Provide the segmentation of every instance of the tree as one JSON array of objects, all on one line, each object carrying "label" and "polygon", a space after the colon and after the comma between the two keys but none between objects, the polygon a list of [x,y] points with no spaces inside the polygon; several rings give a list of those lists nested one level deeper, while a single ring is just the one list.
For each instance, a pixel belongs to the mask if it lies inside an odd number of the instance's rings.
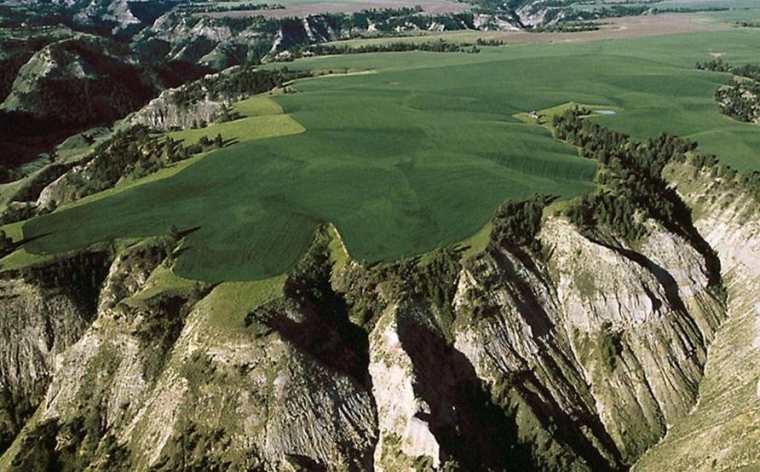
[{"label": "tree", "polygon": [[4,230],[0,230],[0,254],[5,255],[10,253],[15,249],[15,245],[13,242],[12,238],[8,237]]},{"label": "tree", "polygon": [[178,242],[181,238],[181,233],[177,226],[173,224],[170,227],[169,232],[169,236],[171,240],[175,243]]}]

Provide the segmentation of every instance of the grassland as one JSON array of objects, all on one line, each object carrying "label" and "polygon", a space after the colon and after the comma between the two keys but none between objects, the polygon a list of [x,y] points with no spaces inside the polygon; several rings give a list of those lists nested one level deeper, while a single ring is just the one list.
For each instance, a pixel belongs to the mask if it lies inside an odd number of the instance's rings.
[{"label": "grassland", "polygon": [[584,104],[580,104],[575,102],[568,102],[541,110],[533,110],[530,112],[515,113],[514,117],[526,123],[541,125],[547,127],[550,131],[552,128],[552,119],[556,116],[561,115],[567,111],[574,108],[584,108],[590,110],[589,117],[596,117],[616,114],[621,111],[615,107]]},{"label": "grassland", "polygon": [[218,133],[226,140],[233,140],[237,142],[242,142],[300,133],[306,130],[288,115],[283,113],[282,109],[277,103],[267,96],[258,96],[237,103],[234,109],[245,118],[218,124],[206,128],[192,129],[169,133],[172,138],[183,140],[188,144],[197,142],[203,135],[212,138]]},{"label": "grassland", "polygon": [[166,232],[171,225],[201,228],[188,237],[175,271],[184,278],[214,281],[238,281],[268,278],[288,270],[305,250],[317,225],[330,222],[338,229],[351,256],[369,262],[391,260],[464,240],[481,229],[501,202],[542,192],[568,197],[590,189],[595,166],[555,140],[545,128],[518,120],[514,114],[550,108],[571,101],[619,110],[616,115],[594,117],[604,124],[642,138],[666,131],[697,138],[704,148],[743,170],[760,168],[760,133],[755,126],[738,123],[720,114],[712,98],[714,90],[728,79],[727,75],[693,70],[694,63],[720,51],[730,62],[749,62],[760,52],[760,31],[736,30],[726,32],[601,42],[485,48],[481,54],[395,53],[313,58],[292,63],[288,67],[327,70],[374,70],[378,73],[327,77],[296,82],[297,93],[273,97],[286,114],[306,129],[301,134],[248,140],[249,128],[235,122],[212,126],[203,132],[214,135],[225,125],[237,130],[239,143],[211,153],[172,176],[144,184],[27,222],[24,236],[53,233],[28,244],[29,253],[59,252],[114,238],[147,236]]},{"label": "grassland", "polygon": [[224,2],[225,6],[253,3],[281,4],[284,8],[278,9],[244,10],[225,11],[203,14],[214,17],[232,17],[263,16],[268,18],[305,17],[311,15],[323,14],[352,13],[374,9],[396,9],[420,6],[427,12],[433,14],[456,13],[468,10],[471,6],[465,3],[451,0],[323,0],[287,0],[275,2],[263,0],[256,0],[252,2],[234,2],[230,3]]},{"label": "grassland", "polygon": [[217,285],[207,298],[201,302],[208,308],[209,317],[208,321],[214,327],[224,331],[227,335],[243,329],[245,317],[251,309],[281,296],[285,280],[285,276],[276,276],[262,280],[239,282],[227,282]]},{"label": "grassland", "polygon": [[[421,31],[409,32],[401,36],[374,36],[369,33],[366,37],[334,41],[331,45],[354,48],[362,46],[386,45],[392,43],[408,43],[417,44],[443,40],[450,43],[463,44],[472,44],[480,39],[488,41],[499,41],[504,44],[511,45],[597,41],[609,39],[620,39],[670,35],[694,32],[726,30],[734,26],[736,14],[729,16],[733,11],[727,11],[692,14],[673,13],[650,16],[646,15],[604,19],[598,30],[579,32],[540,32],[518,31]],[[746,19],[749,11],[760,11],[760,10],[741,10],[740,17]]]}]

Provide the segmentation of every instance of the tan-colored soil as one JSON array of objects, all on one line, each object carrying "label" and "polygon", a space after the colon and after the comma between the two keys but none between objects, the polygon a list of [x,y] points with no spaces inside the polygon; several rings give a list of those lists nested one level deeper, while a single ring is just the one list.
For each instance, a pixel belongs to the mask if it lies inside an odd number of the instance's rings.
[{"label": "tan-colored soil", "polygon": [[432,14],[457,13],[469,10],[469,5],[449,0],[427,0],[421,1],[399,0],[380,0],[378,1],[334,2],[323,2],[295,5],[288,5],[283,9],[203,13],[204,16],[219,17],[236,17],[263,16],[269,18],[302,17],[326,13],[352,13],[372,9],[396,9],[420,5],[425,12]]}]

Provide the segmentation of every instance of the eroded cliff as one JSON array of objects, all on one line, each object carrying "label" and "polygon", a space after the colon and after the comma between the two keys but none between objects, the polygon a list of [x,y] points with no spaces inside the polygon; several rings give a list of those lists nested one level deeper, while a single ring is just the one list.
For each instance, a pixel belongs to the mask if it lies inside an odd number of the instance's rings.
[{"label": "eroded cliff", "polygon": [[[635,463],[638,470],[686,470],[693,462],[705,471],[735,464],[756,467],[758,346],[757,294],[760,249],[754,197],[737,185],[708,187],[688,183],[706,173],[687,161],[669,164],[666,175],[693,210],[694,226],[721,259],[717,268],[702,246],[668,231],[653,220],[647,221],[647,236],[630,244],[610,233],[580,231],[548,206],[530,243],[499,236],[497,220],[488,243],[480,247],[441,250],[422,258],[365,268],[349,259],[335,231],[320,231],[309,253],[290,275],[267,280],[209,285],[181,279],[171,273],[172,246],[143,243],[118,250],[90,311],[59,310],[66,321],[52,326],[55,347],[36,348],[46,360],[32,365],[4,360],[4,377],[33,379],[38,365],[52,371],[52,379],[35,384],[39,406],[0,461],[3,469],[22,470],[41,464],[68,470],[625,470]],[[8,279],[16,296],[6,310],[35,310],[54,318],[59,311],[39,306],[41,296],[19,279]],[[6,317],[6,333],[29,329],[28,344],[39,338],[16,317]],[[44,295],[46,302],[74,306],[73,302]],[[12,380],[16,392],[32,382]]]}]

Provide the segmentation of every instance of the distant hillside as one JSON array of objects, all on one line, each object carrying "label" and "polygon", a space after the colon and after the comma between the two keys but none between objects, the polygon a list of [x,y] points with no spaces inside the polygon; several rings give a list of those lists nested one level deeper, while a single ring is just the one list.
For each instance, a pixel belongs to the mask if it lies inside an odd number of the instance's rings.
[{"label": "distant hillside", "polygon": [[16,4],[6,6],[1,15],[6,23],[43,24],[53,25],[58,24],[64,24],[76,30],[107,35],[122,36],[129,37],[141,29],[153,23],[159,16],[175,6],[177,2],[166,0],[53,0],[47,2],[40,2],[36,0],[22,0]]},{"label": "distant hillside", "polygon": [[154,67],[141,65],[130,53],[126,46],[108,39],[88,34],[78,34],[74,37],[54,42],[37,51],[19,70],[7,96],[0,106],[0,121],[3,125],[4,135],[0,145],[0,153],[4,158],[3,165],[14,165],[28,161],[74,133],[99,124],[108,124],[139,108],[165,88],[175,86],[190,78],[197,78],[207,70],[171,64]]}]

